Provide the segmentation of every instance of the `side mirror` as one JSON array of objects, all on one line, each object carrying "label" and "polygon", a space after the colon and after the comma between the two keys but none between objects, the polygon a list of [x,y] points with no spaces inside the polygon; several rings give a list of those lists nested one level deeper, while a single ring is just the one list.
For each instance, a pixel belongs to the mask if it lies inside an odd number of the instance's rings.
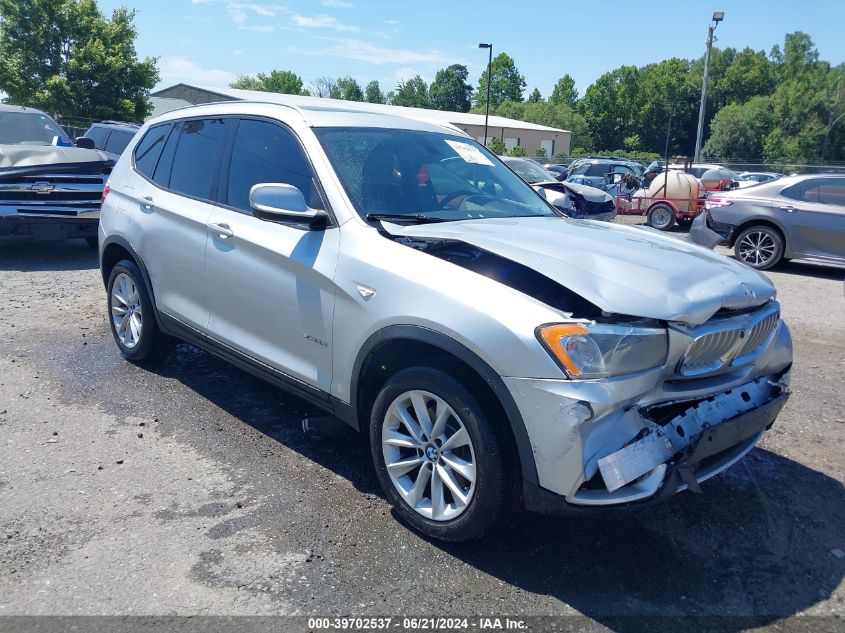
[{"label": "side mirror", "polygon": [[328,221],[328,216],[325,211],[309,208],[302,192],[296,187],[292,185],[279,183],[258,183],[251,188],[249,196],[249,202],[254,215],[262,220],[280,222],[292,222],[304,224],[313,229],[321,229],[325,227]]},{"label": "side mirror", "polygon": [[75,143],[77,147],[87,149],[96,149],[96,146],[94,140],[88,137],[83,136],[75,138]]}]

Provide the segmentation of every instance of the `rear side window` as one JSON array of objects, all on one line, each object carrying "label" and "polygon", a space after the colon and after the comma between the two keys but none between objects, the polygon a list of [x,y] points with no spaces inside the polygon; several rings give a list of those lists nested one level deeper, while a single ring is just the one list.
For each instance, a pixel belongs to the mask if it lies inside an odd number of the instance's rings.
[{"label": "rear side window", "polygon": [[603,177],[606,173],[610,172],[610,166],[605,164],[593,164],[588,166],[586,170],[585,175],[589,177]]},{"label": "rear side window", "polygon": [[832,205],[845,207],[845,178],[813,178],[797,184],[782,191],[781,195],[799,201]]},{"label": "rear side window", "polygon": [[312,208],[323,209],[323,204],[315,184],[313,172],[299,143],[293,133],[280,125],[266,121],[244,119],[239,122],[234,140],[228,178],[228,186],[224,203],[242,211],[250,211],[249,193],[252,186],[259,183],[281,183],[293,185],[302,192],[308,205]]},{"label": "rear side window", "polygon": [[107,141],[104,149],[108,152],[119,155],[124,151],[126,147],[133,137],[134,133],[117,130],[113,130],[110,135]]},{"label": "rear side window", "polygon": [[108,131],[106,128],[98,127],[92,127],[86,132],[85,136],[92,139],[94,141],[96,148],[103,149]]},{"label": "rear side window", "polygon": [[167,133],[170,128],[170,124],[152,126],[136,146],[134,152],[134,160],[136,170],[148,178],[151,178],[163,146]]},{"label": "rear side window", "polygon": [[217,169],[227,127],[227,120],[218,119],[207,119],[189,120],[183,122],[170,173],[169,187],[172,191],[200,199],[211,200],[216,188]]}]

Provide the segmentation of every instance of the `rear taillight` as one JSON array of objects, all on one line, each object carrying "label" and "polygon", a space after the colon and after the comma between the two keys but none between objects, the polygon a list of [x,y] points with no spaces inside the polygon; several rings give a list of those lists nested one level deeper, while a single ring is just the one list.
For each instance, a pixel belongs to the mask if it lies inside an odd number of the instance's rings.
[{"label": "rear taillight", "polygon": [[105,201],[110,191],[110,185],[108,181],[107,181],[102,191],[101,198],[101,204]]},{"label": "rear taillight", "polygon": [[722,198],[707,198],[705,202],[705,207],[709,209],[729,206],[733,204],[731,200]]}]

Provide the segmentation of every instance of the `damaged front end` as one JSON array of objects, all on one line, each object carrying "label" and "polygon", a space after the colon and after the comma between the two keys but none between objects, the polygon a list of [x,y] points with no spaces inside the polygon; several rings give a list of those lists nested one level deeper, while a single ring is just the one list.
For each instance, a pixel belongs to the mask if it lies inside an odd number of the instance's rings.
[{"label": "damaged front end", "polygon": [[700,492],[699,483],[721,472],[740,459],[752,448],[763,432],[771,427],[788,397],[788,374],[783,374],[778,379],[763,377],[741,386],[700,400],[664,403],[636,410],[644,424],[640,432],[626,442],[616,451],[597,460],[599,472],[581,486],[571,501],[578,504],[601,505],[625,503],[651,497],[670,495],[685,489]]}]

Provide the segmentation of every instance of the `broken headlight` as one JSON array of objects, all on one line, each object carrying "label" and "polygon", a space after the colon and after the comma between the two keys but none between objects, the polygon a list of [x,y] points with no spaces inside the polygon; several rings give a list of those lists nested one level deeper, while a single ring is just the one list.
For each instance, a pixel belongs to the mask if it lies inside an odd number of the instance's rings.
[{"label": "broken headlight", "polygon": [[552,324],[537,328],[538,339],[570,378],[593,379],[634,373],[666,364],[668,348],[668,336],[665,328],[620,324]]}]

